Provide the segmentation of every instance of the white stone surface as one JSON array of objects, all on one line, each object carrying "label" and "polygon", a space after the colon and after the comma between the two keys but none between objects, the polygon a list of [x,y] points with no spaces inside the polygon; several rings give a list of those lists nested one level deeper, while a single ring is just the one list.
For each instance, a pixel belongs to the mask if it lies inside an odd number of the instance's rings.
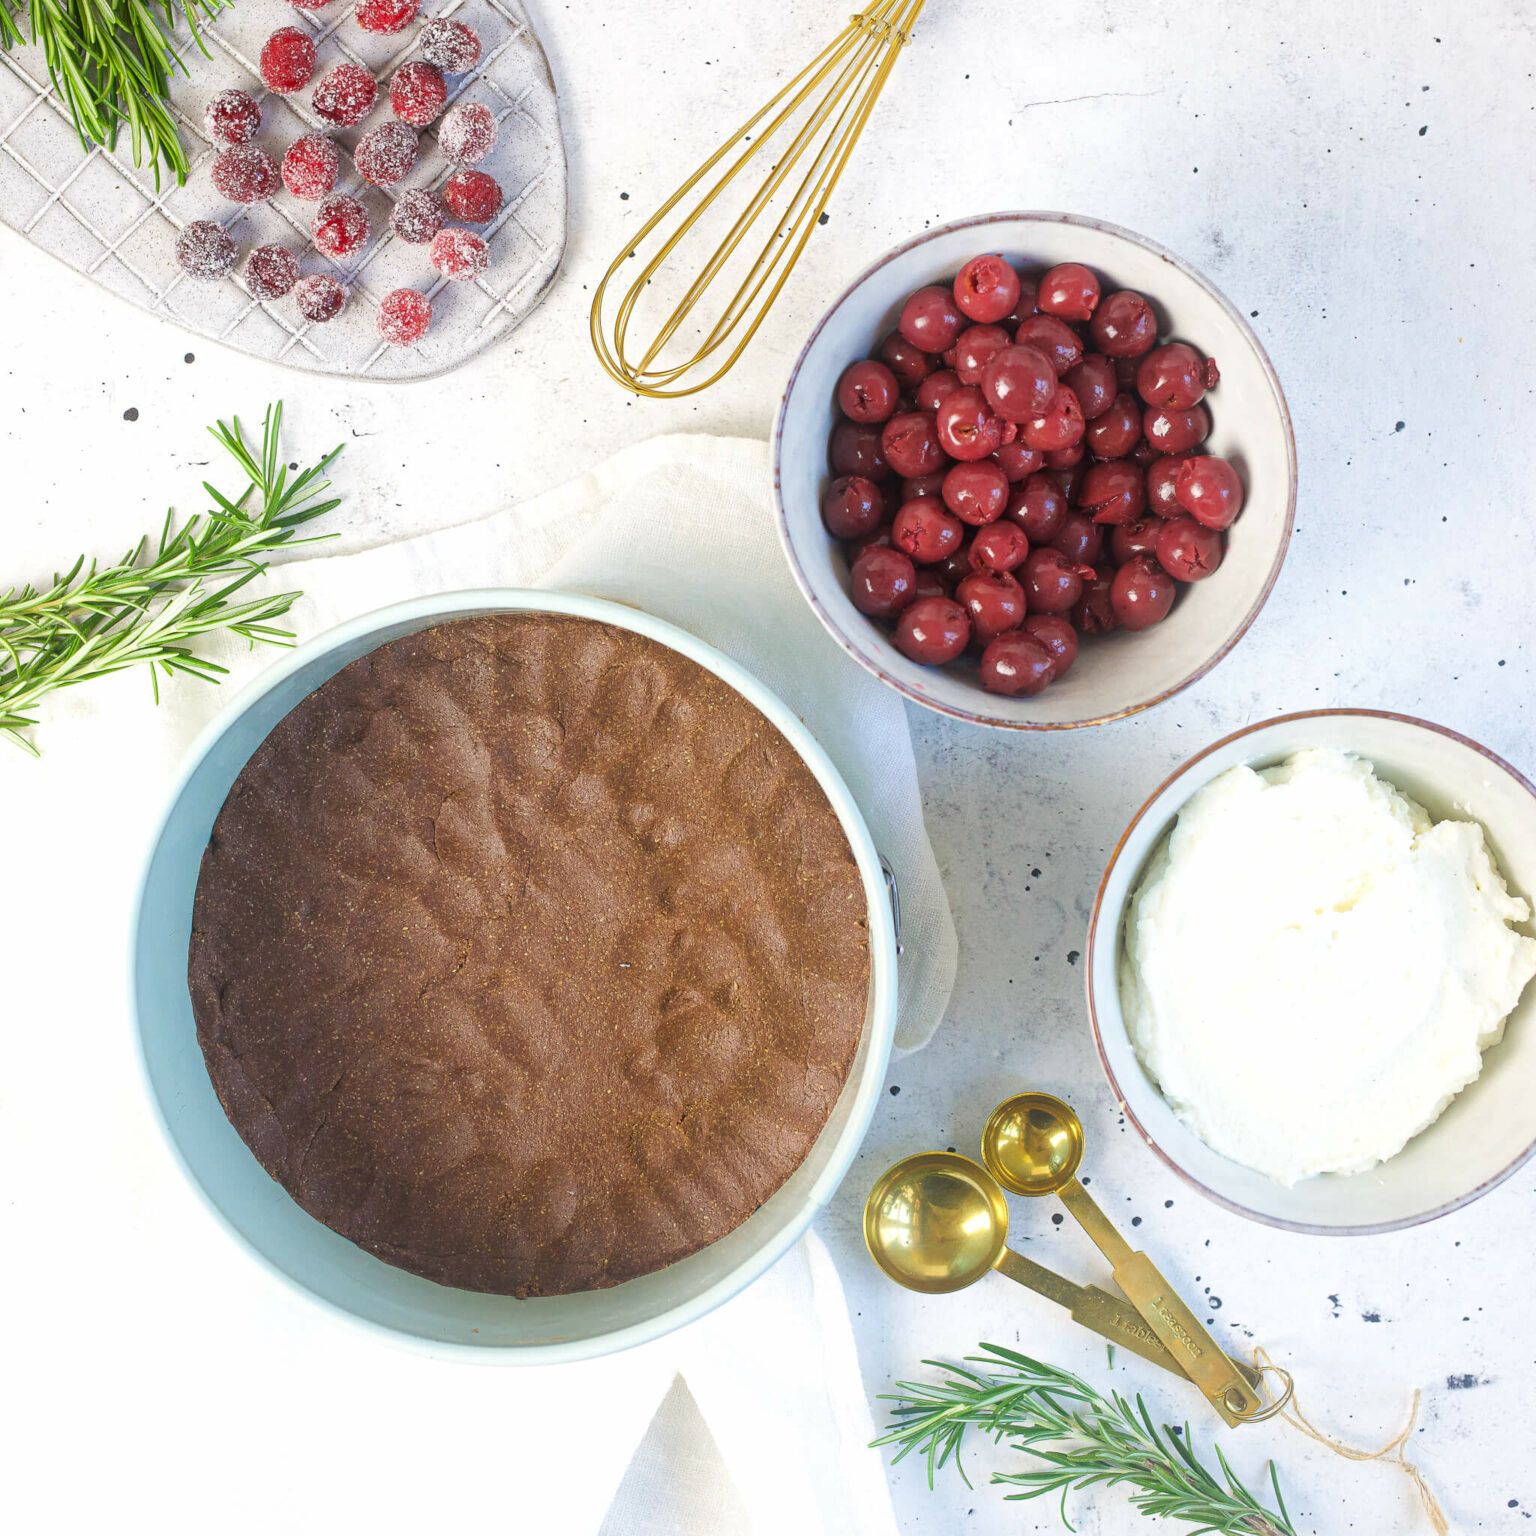
[{"label": "white stone surface", "polygon": [[[1412,1387],[1426,1393],[1415,1451],[1461,1531],[1517,1532],[1535,1508],[1536,1332],[1528,1307],[1536,1175],[1528,1168],[1470,1210],[1417,1231],[1367,1241],[1311,1240],[1257,1228],[1201,1202],[1119,1125],[1087,1038],[1077,953],[1105,851],[1153,783],[1216,734],[1275,712],[1335,703],[1399,708],[1461,728],[1530,772],[1536,765],[1532,642],[1532,357],[1536,24],[1524,0],[1138,4],[1092,0],[1067,8],[934,0],[807,257],[748,359],[713,392],[672,405],[632,402],[600,375],[585,338],[589,289],[621,239],[767,87],[843,21],[845,3],[534,2],[564,100],[574,219],[565,272],[545,307],[512,339],[445,382],[407,387],[351,385],[287,374],[180,334],[107,297],[11,238],[0,239],[0,461],[5,473],[3,582],[47,575],[83,548],[114,555],[174,502],[195,506],[209,420],[284,395],[297,454],[345,440],[346,540],[357,546],[469,517],[556,483],[614,447],[669,428],[764,434],[788,360],[834,287],[890,244],[930,221],[1007,206],[1073,209],[1141,229],[1202,266],[1253,319],[1290,393],[1302,468],[1298,530],[1279,586],[1249,637],[1208,679],[1153,713],[1110,728],[1048,737],[986,735],[913,714],[930,827],[961,931],[961,974],[950,1016],[934,1046],[894,1065],[890,1096],[823,1230],[843,1264],[870,1389],[988,1337],[1102,1376],[1104,1352],[1001,1279],[949,1299],[916,1299],[882,1283],[862,1255],[855,1218],[870,1178],[897,1154],[928,1144],[972,1150],[990,1104],[1028,1082],[1068,1093],[1085,1113],[1093,1187],[1237,1346],[1257,1338],[1295,1368],[1309,1413],[1358,1443],[1395,1433]],[[348,1391],[375,1346],[342,1337],[219,1240],[156,1143],[132,1072],[118,974],[123,935],[71,924],[72,889],[91,878],[90,806],[58,831],[58,866],[6,870],[0,885],[0,1161],[4,1166],[0,1298],[14,1342],[0,1416],[15,1461],[0,1506],[48,1494],[18,1530],[88,1530],[136,1508],[164,1530],[307,1528],[306,1507],[389,1531],[427,1523],[522,1529],[498,1404],[528,1406],[538,1378],[455,1372],[402,1356],[395,1400]],[[1279,1456],[1300,1530],[1377,1535],[1420,1528],[1404,1482],[1389,1470],[1337,1463],[1278,1427],[1225,1438],[1245,1474]],[[931,1496],[916,1465],[892,1475],[904,1532],[1054,1530],[1055,1512],[946,1479]],[[1087,1239],[1040,1208],[1015,1206],[1018,1239],[1036,1259],[1103,1281]],[[1079,1531],[1129,1533],[1142,1525],[1115,1493],[1077,1502]],[[1136,1368],[1116,1373],[1209,1436],[1198,1400]],[[283,1426],[257,1423],[255,1405],[287,1401]],[[972,1473],[1005,1460],[978,1448]]]}]

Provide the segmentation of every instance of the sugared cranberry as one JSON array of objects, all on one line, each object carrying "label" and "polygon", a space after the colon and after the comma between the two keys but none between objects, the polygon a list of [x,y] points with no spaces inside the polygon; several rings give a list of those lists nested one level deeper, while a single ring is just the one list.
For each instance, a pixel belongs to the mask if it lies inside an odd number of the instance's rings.
[{"label": "sugared cranberry", "polygon": [[312,225],[315,245],[323,253],[333,257],[341,257],[359,251],[369,238],[370,226],[368,215],[361,203],[348,195],[334,195],[322,200]]},{"label": "sugared cranberry", "polygon": [[1023,631],[1039,642],[1051,656],[1054,663],[1054,679],[1059,680],[1066,674],[1077,657],[1079,646],[1077,633],[1067,619],[1052,614],[1032,614],[1027,616],[1022,627]]},{"label": "sugared cranberry", "polygon": [[1024,424],[1049,409],[1056,395],[1058,384],[1056,373],[1048,357],[1039,348],[1026,344],[1014,344],[997,351],[985,366],[982,375],[982,390],[988,404],[1003,420]]},{"label": "sugared cranberry", "polygon": [[907,554],[916,564],[925,565],[937,564],[955,552],[964,541],[966,530],[962,522],[946,510],[942,501],[931,498],[919,498],[903,504],[896,514],[892,526],[892,545]]},{"label": "sugared cranberry", "polygon": [[480,58],[481,42],[474,29],[461,21],[439,18],[427,21],[417,39],[422,52],[428,60],[447,73],[463,73],[473,68]]},{"label": "sugared cranberry", "polygon": [[224,227],[212,220],[196,220],[188,223],[179,234],[175,246],[175,257],[178,265],[189,277],[201,281],[213,281],[223,278],[234,268],[238,255],[238,244]]},{"label": "sugared cranberry", "polygon": [[354,163],[359,174],[363,179],[376,186],[391,186],[404,179],[416,162],[418,148],[416,132],[405,123],[396,119],[390,119],[371,128],[360,137],[354,153]]},{"label": "sugared cranberry", "polygon": [[259,61],[259,73],[267,88],[277,94],[289,94],[301,90],[313,77],[316,61],[316,47],[310,35],[295,26],[284,26],[273,32],[263,46]]},{"label": "sugared cranberry", "polygon": [[960,380],[953,370],[945,368],[929,374],[917,387],[916,400],[919,410],[934,412],[947,394],[960,387]]},{"label": "sugared cranberry", "polygon": [[314,323],[325,323],[341,312],[346,300],[346,290],[340,282],[327,274],[314,274],[300,279],[293,291],[297,305],[304,318]]},{"label": "sugared cranberry", "polygon": [[282,179],[289,192],[299,199],[317,200],[334,191],[339,176],[339,154],[333,142],[320,134],[308,134],[297,139],[285,153],[281,169]]},{"label": "sugared cranberry", "polygon": [[364,31],[376,34],[391,35],[404,30],[415,18],[418,8],[418,0],[359,0],[354,13],[355,20]]},{"label": "sugared cranberry", "polygon": [[486,270],[489,260],[489,249],[485,240],[474,232],[456,228],[445,228],[434,237],[429,248],[429,259],[434,268],[443,276],[453,282],[471,282]]},{"label": "sugared cranberry", "polygon": [[1210,417],[1203,405],[1196,405],[1188,408],[1147,407],[1142,420],[1142,429],[1148,441],[1161,452],[1169,454],[1180,453],[1196,447],[1205,441],[1210,429]]},{"label": "sugared cranberry", "polygon": [[1122,393],[1086,427],[1085,440],[1090,454],[1097,460],[1111,460],[1123,458],[1131,451],[1142,432],[1142,416],[1132,395]]},{"label": "sugared cranberry", "polygon": [[969,562],[974,569],[999,572],[1011,572],[1024,563],[1030,552],[1029,541],[1017,524],[1010,521],[1000,521],[978,531],[972,540],[969,552]]},{"label": "sugared cranberry", "polygon": [[1040,312],[1070,321],[1088,321],[1100,300],[1100,284],[1095,274],[1085,266],[1073,261],[1053,266],[1040,278],[1037,301]]},{"label": "sugared cranberry", "polygon": [[1017,328],[1015,338],[1016,344],[1033,346],[1044,354],[1059,378],[1083,359],[1084,352],[1082,340],[1070,326],[1055,316],[1038,314],[1025,319]]},{"label": "sugared cranberry", "polygon": [[878,485],[862,475],[841,476],[832,481],[822,502],[822,513],[824,524],[833,536],[840,539],[863,539],[879,526],[885,514],[884,496]]},{"label": "sugared cranberry", "polygon": [[387,293],[378,308],[377,321],[379,333],[388,344],[399,346],[412,345],[425,335],[430,326],[432,318],[432,303],[426,295],[411,289],[399,288]]},{"label": "sugared cranberry", "polygon": [[1149,511],[1161,517],[1170,518],[1180,516],[1182,509],[1177,499],[1176,490],[1177,475],[1185,460],[1184,456],[1159,456],[1145,469],[1146,503]]},{"label": "sugared cranberry", "polygon": [[[838,405],[849,419],[862,423],[882,423],[890,418],[898,404],[900,389],[896,376],[888,366],[874,359],[852,363],[842,374],[836,392]],[[456,175],[476,176],[483,173],[469,172]],[[448,205],[454,207],[451,196]]]},{"label": "sugared cranberry", "polygon": [[1125,629],[1132,631],[1144,630],[1162,621],[1171,610],[1177,587],[1173,579],[1153,557],[1142,555],[1130,560],[1116,571],[1110,587],[1110,600],[1116,618]]},{"label": "sugared cranberry", "polygon": [[1175,496],[1183,510],[1209,528],[1221,530],[1230,526],[1240,512],[1243,501],[1243,487],[1237,472],[1228,461],[1215,456],[1201,455],[1187,458],[1182,463],[1175,480]]},{"label": "sugared cranberry", "polygon": [[1221,533],[1198,522],[1187,514],[1158,523],[1158,535],[1154,552],[1159,562],[1169,574],[1181,581],[1192,582],[1204,579],[1219,567],[1224,553],[1224,540]]},{"label": "sugared cranberry", "polygon": [[917,477],[937,473],[944,465],[944,455],[937,436],[934,417],[924,412],[900,412],[885,423],[880,438],[884,458],[894,472],[904,477]]},{"label": "sugared cranberry", "polygon": [[979,385],[989,363],[996,355],[1010,346],[1010,334],[1000,325],[973,325],[962,332],[954,347],[954,369],[961,383],[967,385]]},{"label": "sugared cranberry", "polygon": [[893,637],[897,649],[914,662],[927,665],[942,665],[954,659],[962,653],[970,639],[970,621],[964,609],[952,600],[940,597],[922,597],[905,607],[898,617]]},{"label": "sugared cranberry", "polygon": [[999,255],[989,254],[974,258],[963,266],[954,281],[953,292],[956,305],[972,320],[980,324],[992,324],[1003,320],[1011,314],[1021,297],[1021,285],[1017,273]]},{"label": "sugared cranberry", "polygon": [[340,126],[353,126],[362,121],[373,108],[377,95],[377,84],[373,76],[360,65],[348,62],[334,67],[321,77],[313,92],[312,103],[315,113],[327,121]]},{"label": "sugared cranberry", "polygon": [[1020,580],[1026,595],[1028,609],[1031,614],[1064,614],[1071,610],[1080,598],[1083,587],[1082,572],[1057,549],[1046,547],[1031,550],[1023,565]]},{"label": "sugared cranberry", "polygon": [[950,290],[935,284],[917,290],[905,301],[898,322],[898,330],[905,340],[929,354],[941,354],[953,345],[965,323],[965,318],[956,303]]},{"label": "sugared cranberry", "polygon": [[256,100],[242,90],[231,88],[220,91],[209,100],[205,109],[205,125],[210,138],[218,145],[231,146],[245,144],[255,136],[261,124],[261,109]]},{"label": "sugared cranberry", "polygon": [[479,102],[461,102],[446,111],[438,131],[438,145],[445,158],[457,165],[474,165],[486,157],[495,145],[498,135],[497,120],[489,108]]},{"label": "sugared cranberry", "polygon": [[1131,290],[1119,290],[1103,299],[1092,319],[1091,334],[1100,351],[1113,359],[1139,358],[1157,343],[1157,322],[1150,304],[1142,294]]},{"label": "sugared cranberry", "polygon": [[1154,348],[1139,362],[1136,375],[1136,389],[1146,405],[1183,409],[1199,404],[1205,393],[1204,361],[1194,348],[1182,342],[1175,342]]},{"label": "sugared cranberry", "polygon": [[391,227],[398,238],[409,244],[427,244],[443,228],[446,221],[446,210],[437,195],[427,189],[415,188],[406,191],[398,198],[391,213]]},{"label": "sugared cranberry", "polygon": [[1113,632],[1119,625],[1111,594],[1114,571],[1105,566],[1084,578],[1082,593],[1072,609],[1070,617],[1072,623],[1081,634],[1101,635]]},{"label": "sugared cranberry", "polygon": [[316,11],[323,9],[334,1],[332,0],[289,0],[296,9]]},{"label": "sugared cranberry", "polygon": [[1118,387],[1114,363],[1100,354],[1090,354],[1068,371],[1063,380],[1077,395],[1086,421],[1091,422],[1104,413],[1114,402]]},{"label": "sugared cranberry", "polygon": [[875,546],[864,550],[853,562],[850,581],[850,597],[855,607],[865,615],[884,618],[896,615],[916,598],[916,574],[913,562],[902,552],[893,548]]},{"label": "sugared cranberry", "polygon": [[1110,535],[1110,558],[1118,565],[1138,555],[1155,554],[1158,540],[1166,526],[1163,520],[1155,517],[1142,517],[1133,521],[1113,526]]},{"label": "sugared cranberry", "polygon": [[487,173],[477,170],[459,170],[451,174],[444,185],[442,195],[454,216],[470,223],[487,224],[501,211],[503,196],[499,183]]},{"label": "sugared cranberry", "polygon": [[965,523],[979,527],[995,522],[1006,508],[1009,497],[1009,482],[1002,469],[992,461],[955,463],[943,479],[942,497],[949,509]]},{"label": "sugared cranberry", "polygon": [[436,64],[413,59],[401,65],[390,79],[389,94],[391,109],[396,117],[413,126],[422,127],[434,122],[446,105],[447,89],[442,70]]},{"label": "sugared cranberry", "polygon": [[890,368],[905,388],[914,389],[937,365],[935,359],[908,341],[898,332],[892,332],[882,340],[877,352],[878,358]]},{"label": "sugared cranberry", "polygon": [[278,244],[268,244],[252,249],[243,270],[243,283],[253,298],[270,301],[283,297],[291,291],[299,279],[300,271],[298,259],[292,251]]},{"label": "sugared cranberry", "polygon": [[988,407],[981,391],[971,386],[963,386],[945,396],[935,415],[935,431],[939,447],[953,458],[962,461],[973,461],[986,458],[1000,447],[1003,439],[1003,423]]},{"label": "sugared cranberry", "polygon": [[1007,516],[1018,524],[1033,544],[1049,543],[1059,531],[1068,513],[1068,502],[1055,475],[1038,472],[1012,493],[1007,508]]},{"label": "sugared cranberry", "polygon": [[1083,438],[1086,426],[1077,397],[1068,386],[1059,385],[1050,405],[1044,412],[1025,421],[1021,428],[1021,435],[1028,446],[1046,452],[1070,447]]},{"label": "sugared cranberry", "polygon": [[1018,628],[1023,621],[1026,610],[1024,593],[1018,582],[1009,574],[986,569],[973,571],[958,582],[954,599],[965,608],[971,620],[973,637],[982,646],[999,634]]},{"label": "sugared cranberry", "polygon": [[1079,498],[1080,505],[1095,523],[1113,525],[1131,523],[1141,515],[1145,507],[1144,476],[1140,469],[1124,460],[1092,464],[1085,473]]},{"label": "sugared cranberry", "polygon": [[997,636],[986,647],[981,657],[980,674],[984,689],[1001,695],[1014,697],[1038,695],[1051,683],[1055,675],[1055,664],[1050,652],[1034,637],[1022,631],[1012,631]]},{"label": "sugared cranberry", "polygon": [[881,430],[874,426],[842,421],[835,426],[830,437],[828,457],[829,466],[834,475],[856,475],[878,481],[885,476],[889,468],[883,452]]},{"label": "sugared cranberry", "polygon": [[1104,529],[1083,512],[1074,511],[1069,513],[1050,543],[1072,563],[1078,565],[1093,565],[1099,560],[1104,544]]},{"label": "sugared cranberry", "polygon": [[267,200],[276,192],[281,181],[277,165],[265,150],[254,144],[240,144],[224,150],[214,159],[211,170],[213,185],[222,196],[233,202],[250,204]]},{"label": "sugared cranberry", "polygon": [[1010,483],[1018,483],[1025,480],[1044,466],[1044,455],[1041,451],[1031,448],[1020,439],[1010,442],[1004,442],[992,457],[1002,469]]}]

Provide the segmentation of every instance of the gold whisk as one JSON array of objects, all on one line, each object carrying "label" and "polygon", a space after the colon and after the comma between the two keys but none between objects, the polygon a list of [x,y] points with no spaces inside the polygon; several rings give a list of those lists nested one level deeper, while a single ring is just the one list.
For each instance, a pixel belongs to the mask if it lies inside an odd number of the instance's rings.
[{"label": "gold whisk", "polygon": [[[811,235],[926,0],[878,0],[851,18],[847,28],[759,110],[679,187],[614,259],[597,288],[591,310],[591,338],[596,355],[610,375],[637,394],[653,398],[678,398],[708,388],[735,364],[767,315]],[[792,131],[788,145],[772,159],[767,176],[651,340],[640,344],[638,359],[630,353],[629,330],[637,305],[659,270],[742,171],[758,155]],[[754,223],[778,200],[797,167],[809,153],[809,167],[772,223],[760,251],[718,316],[693,322],[694,343],[681,343],[677,334],[742,245]],[[629,284],[605,327],[604,305],[610,284],[627,261],[638,260],[648,238],[703,184],[705,188]],[[689,344],[697,349],[680,360],[670,360]]]}]

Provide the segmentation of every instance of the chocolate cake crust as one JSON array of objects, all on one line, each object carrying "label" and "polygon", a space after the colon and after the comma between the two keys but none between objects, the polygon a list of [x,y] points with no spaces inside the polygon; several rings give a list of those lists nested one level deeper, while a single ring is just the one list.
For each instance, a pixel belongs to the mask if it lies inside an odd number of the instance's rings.
[{"label": "chocolate cake crust", "polygon": [[234,783],[203,856],[195,902],[188,976],[199,1041],[220,1103],[254,1155],[307,1212],[383,1260],[449,1286],[528,1297],[605,1287],[673,1263],[733,1230],[790,1177],[823,1127],[848,1075],[867,1009],[869,954],[865,892],[847,840],[816,779],[776,727],[712,673],[656,642],[604,623],[560,615],[516,614],[453,621],[385,645],[342,670],[279,722]]}]

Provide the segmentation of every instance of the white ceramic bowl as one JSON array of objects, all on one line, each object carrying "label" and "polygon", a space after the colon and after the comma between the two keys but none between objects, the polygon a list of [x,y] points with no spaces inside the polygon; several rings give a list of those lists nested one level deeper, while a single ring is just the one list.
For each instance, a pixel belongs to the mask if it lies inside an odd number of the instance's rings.
[{"label": "white ceramic bowl", "polygon": [[1234,765],[1270,766],[1305,748],[1327,747],[1357,754],[1439,820],[1453,817],[1481,822],[1497,864],[1514,894],[1536,898],[1536,787],[1487,749],[1445,728],[1401,715],[1361,710],[1326,710],[1289,715],[1249,727],[1208,747],[1169,778],[1138,812],[1115,848],[1099,887],[1088,938],[1087,990],[1090,1016],[1102,1064],[1127,1117],[1160,1158],[1205,1195],[1239,1214],[1283,1228],[1311,1233],[1348,1235],[1392,1230],[1428,1221],[1469,1203],[1508,1177],[1536,1151],[1536,983],[1527,989],[1509,1021],[1503,1041],[1485,1053],[1482,1075],[1459,1095],[1440,1118],[1388,1162],[1358,1174],[1319,1176],[1287,1189],[1209,1149],[1172,1111],[1134,1053],[1121,1009],[1118,976],[1126,908],[1151,855],[1167,836],[1182,806],[1209,781]]},{"label": "white ceramic bowl", "polygon": [[[881,680],[920,704],[973,723],[1028,729],[1055,729],[1103,723],[1154,705],[1201,677],[1236,645],[1269,595],[1289,542],[1295,503],[1295,449],[1289,413],[1275,372],[1245,319],[1209,282],[1167,250],[1116,226],[1060,213],[1024,212],[980,216],[936,228],[893,250],[856,278],[818,324],[792,370],[773,434],[773,467],[781,533],[795,578],[819,618],[844,649]],[[1163,336],[1186,340],[1218,361],[1222,380],[1210,400],[1213,428],[1207,450],[1233,459],[1247,484],[1247,498],[1219,572],[1181,595],[1171,616],[1153,630],[1086,643],[1068,676],[1034,698],[1009,699],[983,691],[968,660],[940,669],[916,665],[894,650],[888,630],[856,611],[847,595],[848,566],[840,545],[823,528],[819,508],[828,473],[825,451],[836,417],[834,390],[842,371],[893,328],[903,299],[917,286],[949,279],[968,259],[995,251],[1022,268],[1041,270],[1062,260],[1081,260],[1100,274],[1106,289],[1137,288],[1152,300]]]},{"label": "white ceramic bowl", "polygon": [[[528,1364],[571,1361],[649,1341],[713,1309],[760,1275],[797,1240],[839,1185],[867,1128],[882,1082],[893,1035],[896,998],[895,934],[880,861],[865,823],[841,776],[795,714],[751,675],[708,645],[670,624],[610,602],[544,591],[484,590],[419,598],[357,619],[300,646],[225,710],[193,749],[152,844],[133,928],[131,998],[149,1091],[175,1156],[221,1222],[279,1277],[340,1315],[388,1335],[443,1351]],[[308,694],[354,659],[394,639],[451,619],[502,611],[544,611],[593,618],[646,636],[681,653],[723,679],[774,723],[810,767],[839,817],[861,872],[868,901],[872,979],[865,1025],[848,1083],[806,1161],[778,1192],[731,1234],[673,1266],[607,1290],[522,1301],[444,1287],[383,1263],[309,1216],[263,1170],[230,1125],[212,1089],[196,1038],[186,979],[193,898],[201,857],[216,815],[242,766],[275,725]]]}]

